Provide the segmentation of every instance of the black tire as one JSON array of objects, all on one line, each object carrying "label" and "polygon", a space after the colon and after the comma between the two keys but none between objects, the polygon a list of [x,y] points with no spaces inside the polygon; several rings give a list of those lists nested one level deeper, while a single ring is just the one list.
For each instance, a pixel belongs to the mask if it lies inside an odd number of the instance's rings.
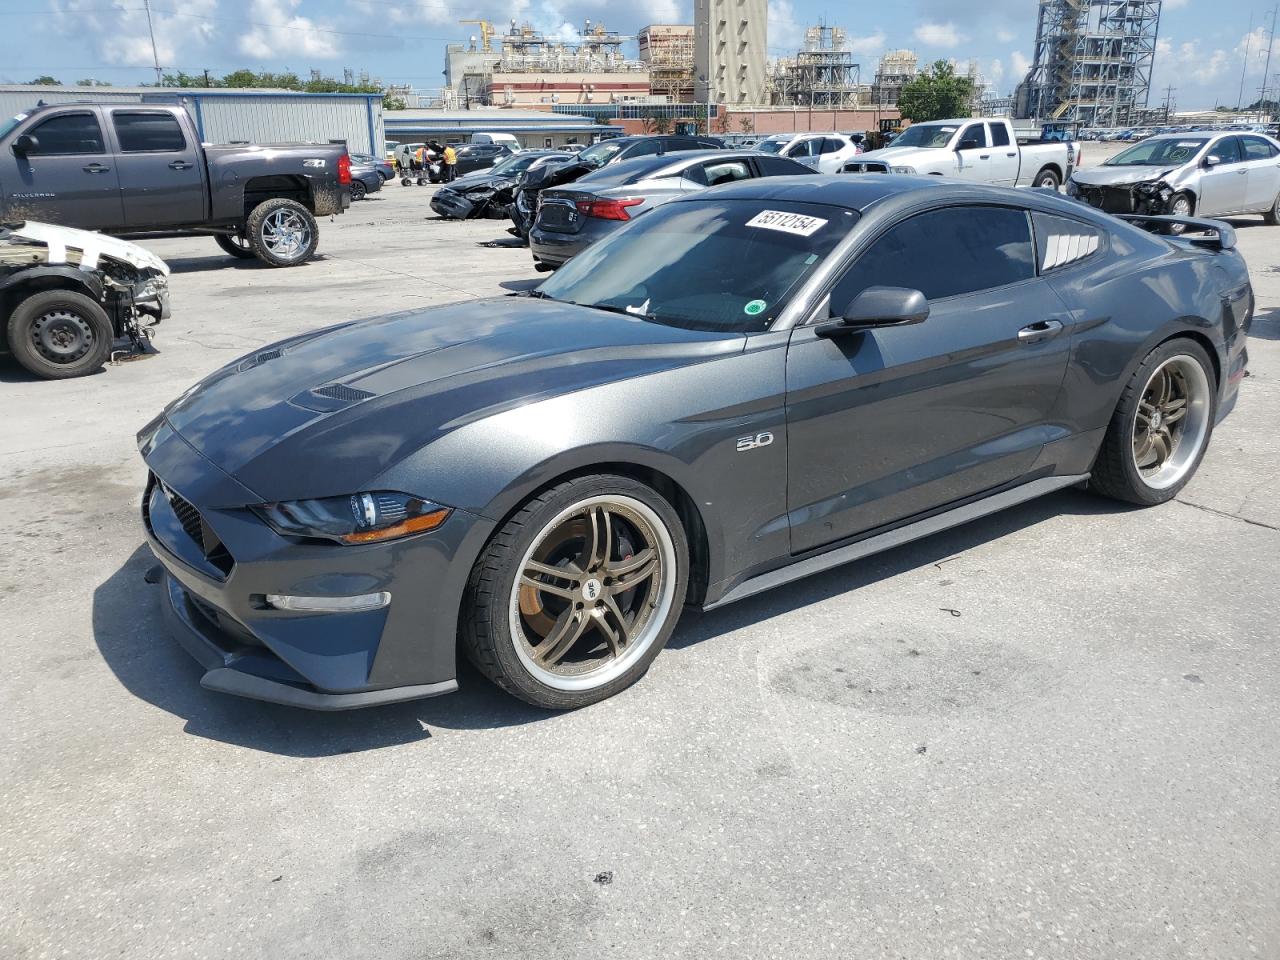
[{"label": "black tire", "polygon": [[1278,194],[1269,210],[1263,213],[1264,222],[1270,225],[1280,225],[1280,194]]},{"label": "black tire", "polygon": [[367,188],[362,180],[353,179],[351,186],[351,197],[353,202],[365,199],[367,192]]},{"label": "black tire", "polygon": [[[1175,338],[1156,347],[1140,364],[1122,393],[1103,440],[1089,480],[1089,489],[1110,498],[1143,506],[1152,506],[1172,500],[1195,474],[1211,440],[1216,412],[1217,384],[1211,359],[1197,342],[1184,338]],[[1202,369],[1208,389],[1203,413],[1206,417],[1203,434],[1181,477],[1175,482],[1157,489],[1144,479],[1137,465],[1134,445],[1140,402],[1154,374],[1171,360],[1181,357],[1191,358]]]},{"label": "black tire", "polygon": [[[318,226],[314,217],[306,207],[296,201],[284,198],[275,198],[264,201],[254,208],[247,219],[245,232],[255,256],[270,267],[289,267],[305,263],[314,255],[318,242]],[[283,244],[280,240],[273,241],[273,226],[279,219],[297,222],[300,233],[296,246]]]},{"label": "black tire", "polygon": [[[576,709],[613,696],[638,681],[667,642],[679,619],[688,584],[688,544],[680,519],[669,502],[645,484],[622,476],[598,475],[570,480],[551,488],[525,503],[490,540],[471,573],[462,609],[461,642],[469,658],[483,674],[503,690],[537,707],[560,710]],[[619,502],[641,503],[659,520],[674,559],[674,569],[663,573],[663,605],[646,631],[650,635],[623,672],[587,689],[568,690],[550,686],[529,669],[516,646],[522,642],[513,635],[511,622],[518,615],[516,586],[525,556],[548,532],[548,526],[577,505],[594,502],[594,498],[620,498]]]},{"label": "black tire", "polygon": [[406,176],[401,178],[401,185],[406,187],[411,185],[413,182],[412,178]]},{"label": "black tire", "polygon": [[231,256],[240,259],[254,259],[256,255],[246,239],[242,235],[216,234],[215,241],[222,250]]},{"label": "black tire", "polygon": [[86,295],[71,291],[47,290],[31,295],[19,304],[9,318],[6,331],[9,348],[18,362],[31,373],[44,379],[66,379],[83,376],[100,369],[109,357],[114,341],[114,331],[110,320],[103,307]]},{"label": "black tire", "polygon": [[1053,169],[1045,168],[1038,172],[1032,186],[1039,188],[1050,188],[1056,190],[1060,187],[1061,183],[1059,176]]},{"label": "black tire", "polygon": [[[1170,198],[1168,209],[1169,215],[1190,217],[1194,215],[1195,205],[1194,198],[1186,192],[1178,192]],[[1168,236],[1180,236],[1187,230],[1186,225],[1169,225],[1164,229]]]}]

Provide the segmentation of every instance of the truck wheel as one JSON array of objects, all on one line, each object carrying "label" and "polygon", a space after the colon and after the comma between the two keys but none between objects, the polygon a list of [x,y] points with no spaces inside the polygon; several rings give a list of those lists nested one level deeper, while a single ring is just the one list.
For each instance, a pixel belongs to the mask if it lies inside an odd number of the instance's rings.
[{"label": "truck wheel", "polygon": [[1038,173],[1032,185],[1037,188],[1048,188],[1056,190],[1060,186],[1060,182],[1056,173],[1052,169],[1046,168]]},{"label": "truck wheel", "polygon": [[243,235],[237,234],[215,234],[215,241],[222,250],[231,256],[240,259],[252,259],[256,256],[250,245]]},{"label": "truck wheel", "polygon": [[30,295],[13,312],[8,321],[7,336],[9,347],[17,361],[32,374],[45,379],[64,379],[82,376],[101,368],[109,356],[114,340],[113,325],[102,306],[84,294],[62,290],[47,290]]},{"label": "truck wheel", "polygon": [[301,203],[285,198],[273,198],[263,202],[253,209],[248,217],[245,231],[254,254],[268,266],[277,267],[293,266],[306,262],[314,255],[318,242],[318,226],[313,216]]}]

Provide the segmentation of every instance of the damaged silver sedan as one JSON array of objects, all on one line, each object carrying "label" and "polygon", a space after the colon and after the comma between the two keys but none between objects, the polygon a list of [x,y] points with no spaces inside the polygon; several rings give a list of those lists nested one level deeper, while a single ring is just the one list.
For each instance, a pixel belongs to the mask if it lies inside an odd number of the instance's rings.
[{"label": "damaged silver sedan", "polygon": [[8,352],[30,373],[45,379],[64,379],[94,373],[111,357],[117,341],[128,340],[128,350],[144,351],[154,325],[169,316],[168,266],[158,257],[138,245],[93,232],[28,221],[0,224],[0,353]]},{"label": "damaged silver sedan", "polygon": [[[1259,133],[1216,133],[1169,134],[1150,137],[1098,165],[1075,172],[1067,184],[1068,195],[1110,213],[1213,217],[1261,213],[1269,224],[1280,224],[1280,142]],[[1186,228],[1179,225],[1170,228],[1174,233]]]}]

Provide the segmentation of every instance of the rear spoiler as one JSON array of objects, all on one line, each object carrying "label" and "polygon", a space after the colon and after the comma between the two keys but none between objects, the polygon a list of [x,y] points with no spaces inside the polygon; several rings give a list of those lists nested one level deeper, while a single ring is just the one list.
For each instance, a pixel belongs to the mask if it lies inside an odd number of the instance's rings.
[{"label": "rear spoiler", "polygon": [[1217,250],[1228,250],[1236,247],[1236,233],[1230,225],[1222,221],[1198,218],[1161,215],[1117,214],[1116,218],[1135,223],[1144,229],[1155,231],[1164,226],[1182,224],[1197,235],[1184,237],[1191,244]]}]

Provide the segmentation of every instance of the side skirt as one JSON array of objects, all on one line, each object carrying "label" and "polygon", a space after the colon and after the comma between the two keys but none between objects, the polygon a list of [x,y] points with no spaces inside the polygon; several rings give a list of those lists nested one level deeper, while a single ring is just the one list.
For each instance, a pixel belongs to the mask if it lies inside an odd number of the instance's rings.
[{"label": "side skirt", "polygon": [[716,602],[705,605],[704,610],[711,610],[786,584],[966,523],[1087,480],[1089,474],[1042,478],[918,521],[750,578],[728,592]]}]

